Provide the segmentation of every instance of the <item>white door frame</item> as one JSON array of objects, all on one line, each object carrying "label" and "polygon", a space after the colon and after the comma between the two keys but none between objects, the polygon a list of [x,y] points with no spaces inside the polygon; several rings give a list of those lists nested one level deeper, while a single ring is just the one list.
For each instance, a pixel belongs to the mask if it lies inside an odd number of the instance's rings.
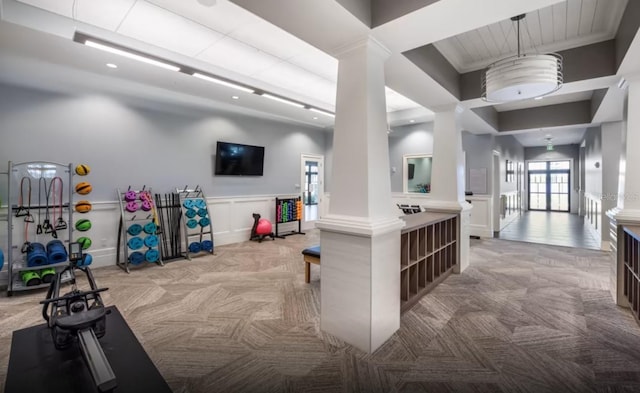
[{"label": "white door frame", "polygon": [[[300,195],[304,201],[304,187],[302,187],[306,181],[306,161],[313,161],[318,162],[318,218],[324,217],[324,155],[311,154],[301,153],[300,176]],[[315,221],[307,221],[305,217],[302,222],[303,228],[308,229],[315,227]]]},{"label": "white door frame", "polygon": [[492,187],[491,191],[493,196],[493,208],[492,227],[492,231],[495,233],[500,231],[500,217],[501,213],[500,208],[500,183],[501,179],[500,164],[500,159],[501,155],[499,151],[493,149],[492,156]]}]

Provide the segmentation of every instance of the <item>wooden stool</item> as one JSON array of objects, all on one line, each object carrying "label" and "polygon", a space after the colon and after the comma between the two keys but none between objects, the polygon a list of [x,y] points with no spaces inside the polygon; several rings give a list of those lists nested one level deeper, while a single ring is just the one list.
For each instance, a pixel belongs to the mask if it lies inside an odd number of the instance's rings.
[{"label": "wooden stool", "polygon": [[310,284],[310,265],[311,263],[315,264],[320,265],[320,246],[315,246],[303,250],[302,252],[305,264],[305,282]]}]

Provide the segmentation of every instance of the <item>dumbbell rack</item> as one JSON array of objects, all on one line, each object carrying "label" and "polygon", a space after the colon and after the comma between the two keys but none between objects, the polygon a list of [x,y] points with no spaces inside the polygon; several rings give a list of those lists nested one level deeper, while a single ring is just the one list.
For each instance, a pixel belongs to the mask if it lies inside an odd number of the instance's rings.
[{"label": "dumbbell rack", "polygon": [[[42,200],[38,203],[37,189],[40,177],[50,180],[55,177],[65,177],[68,182],[66,189],[63,188],[61,202],[62,210],[67,212],[67,229],[57,231],[58,235],[67,233],[67,239],[59,239],[68,244],[72,238],[73,228],[73,210],[72,206],[73,184],[73,165],[41,161],[16,163],[8,162],[7,212],[7,220],[8,224],[6,257],[8,278],[7,295],[11,297],[14,291],[23,291],[49,287],[50,283],[43,283],[39,285],[28,286],[23,283],[20,277],[20,272],[28,270],[38,270],[44,268],[54,268],[58,271],[68,265],[68,261],[36,267],[29,267],[26,260],[27,254],[21,254],[21,244],[27,241],[24,235],[33,236],[34,241],[52,240],[53,236],[49,233],[36,233],[37,222],[30,222],[32,229],[24,225],[28,225],[22,216],[16,217],[17,212],[24,211],[25,206],[20,206],[18,196],[21,192],[21,179],[28,178],[34,187],[30,192],[32,205],[28,206],[27,212],[30,216],[32,210],[40,216],[44,210],[55,208],[51,203]],[[72,279],[70,274],[64,274],[61,282],[66,282]],[[23,241],[14,244],[14,237]],[[18,223],[23,224],[16,228]],[[34,220],[39,221],[40,217]]]},{"label": "dumbbell rack", "polygon": [[[175,190],[178,194],[183,218],[184,231],[185,257],[191,261],[191,255],[205,253],[214,254],[213,233],[211,219],[206,198],[202,190],[197,186],[192,190],[185,188]],[[202,249],[197,252],[193,252],[190,245],[196,241],[190,243],[190,239],[197,239],[197,243],[201,244],[207,240],[212,243],[210,250]],[[195,227],[191,228],[189,222],[195,220],[198,222]],[[208,219],[207,225],[201,225],[204,218]],[[195,216],[192,215],[195,211]]]},{"label": "dumbbell rack", "polygon": [[[130,248],[129,245],[133,238],[142,239],[139,235],[146,235],[145,240],[151,236],[155,236],[157,241],[151,245],[143,243],[140,249],[146,248],[145,255],[150,252],[157,252],[157,259],[151,263],[164,266],[159,250],[160,238],[158,231],[157,221],[154,215],[154,209],[145,211],[140,208],[134,212],[129,212],[126,208],[127,201],[126,196],[128,192],[136,192],[136,197],[135,202],[141,205],[140,193],[146,191],[151,195],[151,188],[145,190],[145,186],[140,190],[132,190],[130,186],[128,190],[123,192],[117,188],[117,194],[120,206],[121,215],[119,223],[116,261],[118,266],[128,273],[130,273],[129,265],[137,266],[144,265],[145,260],[140,260],[136,258],[141,254],[133,254],[140,251],[129,252]],[[133,227],[137,225],[141,231],[133,231]]]}]

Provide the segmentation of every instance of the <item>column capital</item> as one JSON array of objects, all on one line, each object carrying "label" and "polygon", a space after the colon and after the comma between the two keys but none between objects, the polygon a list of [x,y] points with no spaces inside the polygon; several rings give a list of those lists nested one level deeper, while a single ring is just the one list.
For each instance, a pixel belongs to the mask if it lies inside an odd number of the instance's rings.
[{"label": "column capital", "polygon": [[358,39],[345,44],[333,49],[330,54],[339,59],[343,57],[347,56],[352,52],[364,48],[370,49],[380,57],[384,59],[388,58],[391,54],[391,51],[379,41],[375,38],[369,35],[367,36],[361,37]]}]

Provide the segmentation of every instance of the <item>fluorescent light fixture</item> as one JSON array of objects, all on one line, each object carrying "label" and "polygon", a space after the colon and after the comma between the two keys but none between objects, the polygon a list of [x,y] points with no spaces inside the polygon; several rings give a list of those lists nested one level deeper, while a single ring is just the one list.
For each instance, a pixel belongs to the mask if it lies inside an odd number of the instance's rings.
[{"label": "fluorescent light fixture", "polygon": [[296,102],[292,101],[276,96],[267,93],[263,93],[262,96],[269,99],[284,103],[293,106],[301,108],[304,108],[304,105]]},{"label": "fluorescent light fixture", "polygon": [[106,66],[113,69],[117,69],[119,67],[116,64],[112,63],[107,63]]},{"label": "fluorescent light fixture", "polygon": [[333,117],[335,118],[335,114],[322,110],[318,109],[311,107],[313,108],[309,108],[309,110],[314,112],[328,116]]},{"label": "fluorescent light fixture", "polygon": [[194,77],[214,83],[218,84],[239,90],[245,92],[250,93],[254,93],[254,90],[237,84],[220,79],[196,72],[191,75]]},{"label": "fluorescent light fixture", "polygon": [[628,83],[624,77],[622,78],[621,78],[617,85],[619,89],[623,89],[623,90],[627,88],[628,87]]},{"label": "fluorescent light fixture", "polygon": [[174,71],[179,71],[181,67],[179,67],[166,63],[147,57],[130,52],[90,40],[85,40],[84,44],[90,47],[94,48],[125,57],[149,64],[162,68]]}]

